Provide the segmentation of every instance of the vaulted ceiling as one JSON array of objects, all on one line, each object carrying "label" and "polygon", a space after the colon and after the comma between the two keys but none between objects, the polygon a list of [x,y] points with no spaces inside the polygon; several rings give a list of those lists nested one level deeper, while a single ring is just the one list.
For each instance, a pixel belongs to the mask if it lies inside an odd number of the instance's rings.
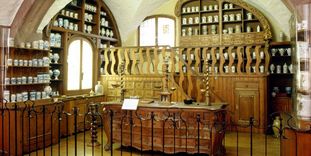
[{"label": "vaulted ceiling", "polygon": [[[145,17],[151,15],[157,8],[165,6],[168,1],[179,1],[177,0],[104,0],[112,12],[117,22],[121,36],[122,40],[125,41],[130,33],[133,32],[142,21]],[[274,26],[284,31],[284,32],[288,32],[289,26],[287,23],[291,15],[290,11],[287,8],[281,0],[243,0],[261,10],[264,14],[269,20],[274,22]],[[11,25],[19,8],[24,0],[0,0],[0,25],[4,25],[9,26]],[[41,21],[37,26],[37,32],[41,32],[43,28],[47,25],[51,18],[68,3],[72,0],[48,0],[50,1],[54,1],[50,7],[44,14]],[[35,2],[42,1],[40,0],[36,0]],[[172,8],[173,10],[176,8]]]}]

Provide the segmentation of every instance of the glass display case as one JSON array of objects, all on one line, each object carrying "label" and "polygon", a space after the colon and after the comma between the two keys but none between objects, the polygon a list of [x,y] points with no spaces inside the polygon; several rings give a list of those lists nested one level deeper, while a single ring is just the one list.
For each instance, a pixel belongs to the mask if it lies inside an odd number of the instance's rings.
[{"label": "glass display case", "polygon": [[310,14],[311,8],[311,4],[302,4],[297,6],[296,11],[297,9],[296,16],[296,25],[294,28],[296,33],[294,38],[296,45],[296,49],[295,60],[296,64],[295,69],[295,94],[296,92],[295,107],[298,118],[304,120],[311,120],[311,66],[310,61],[311,53],[310,49],[311,41],[310,43],[311,22],[311,18]]}]

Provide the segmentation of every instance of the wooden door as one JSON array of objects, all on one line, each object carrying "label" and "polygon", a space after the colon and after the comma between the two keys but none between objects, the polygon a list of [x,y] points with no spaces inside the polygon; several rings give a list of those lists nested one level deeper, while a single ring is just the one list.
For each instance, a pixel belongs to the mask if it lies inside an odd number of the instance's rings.
[{"label": "wooden door", "polygon": [[259,91],[257,90],[252,90],[246,89],[248,90],[236,90],[235,93],[235,107],[236,119],[237,123],[242,124],[249,124],[249,121],[250,117],[254,117],[256,124],[260,123],[259,122],[260,116],[259,97]]}]

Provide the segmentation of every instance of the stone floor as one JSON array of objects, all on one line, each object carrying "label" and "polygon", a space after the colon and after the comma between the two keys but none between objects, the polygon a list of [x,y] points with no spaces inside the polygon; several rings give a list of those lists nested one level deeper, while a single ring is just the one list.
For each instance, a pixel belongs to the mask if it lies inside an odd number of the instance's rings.
[{"label": "stone floor", "polygon": [[[250,155],[250,137],[248,133],[239,133],[239,141],[238,139],[239,144],[238,153],[237,152],[237,141],[236,132],[228,133],[227,132],[224,142],[227,156],[246,156]],[[103,146],[99,146],[92,148],[86,145],[84,151],[84,137],[83,133],[80,133],[77,138],[77,156],[110,156],[110,151],[102,150]],[[68,154],[68,156],[74,156],[75,151],[74,150],[75,145],[74,136],[68,138],[68,151],[67,150],[67,140],[62,138],[60,145],[60,152],[58,149],[59,145],[57,144],[52,147],[52,152],[53,151],[52,155],[55,156],[61,155],[62,156],[66,156],[68,152]],[[261,134],[253,134],[253,156],[265,156],[265,135]],[[267,140],[267,156],[279,156],[279,146],[280,144],[278,139],[268,135]],[[124,149],[123,147],[122,154],[124,156],[135,155],[141,155],[140,151],[132,149],[132,155],[130,149]],[[116,144],[113,147],[113,155],[117,156],[121,155],[121,150],[120,145]],[[36,152],[31,153],[31,156],[37,155],[40,156],[44,155],[44,149]],[[45,149],[45,156],[51,156],[51,147]],[[86,142],[88,143],[90,139],[89,133],[86,133]],[[142,154],[147,156],[153,154],[145,152]],[[104,136],[103,142],[106,143],[106,137]],[[152,155],[163,155],[164,154],[158,153]],[[186,155],[184,154],[178,154],[181,155]]]}]

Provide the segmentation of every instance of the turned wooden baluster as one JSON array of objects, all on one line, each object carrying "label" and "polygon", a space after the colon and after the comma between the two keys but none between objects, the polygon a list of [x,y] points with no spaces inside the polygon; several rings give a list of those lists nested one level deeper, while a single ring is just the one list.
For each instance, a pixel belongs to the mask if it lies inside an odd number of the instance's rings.
[{"label": "turned wooden baluster", "polygon": [[104,72],[106,75],[110,75],[112,73],[108,72],[108,66],[110,62],[108,55],[108,54],[110,50],[109,48],[106,48],[104,54],[105,61]]},{"label": "turned wooden baluster", "polygon": [[255,72],[256,70],[256,74],[261,74],[259,70],[259,66],[261,62],[260,53],[260,51],[261,45],[258,45],[255,47],[256,61],[255,67],[256,65],[255,69],[256,68]]},{"label": "turned wooden baluster", "polygon": [[[180,75],[179,80],[179,85],[184,91],[183,84],[185,78],[184,77],[184,73],[185,75],[183,68],[183,62],[180,60],[184,59],[182,57],[178,58],[180,59],[179,64],[179,71]],[[183,56],[183,54],[184,48],[180,48],[179,51],[179,55],[182,56]]]},{"label": "turned wooden baluster", "polygon": [[235,74],[232,72],[232,66],[234,62],[234,58],[232,56],[232,51],[234,48],[234,46],[232,46],[228,48],[228,52],[229,64],[228,63],[229,73]]},{"label": "turned wooden baluster", "polygon": [[188,60],[187,66],[187,70],[188,68],[187,73],[187,80],[188,84],[187,89],[187,96],[188,94],[191,98],[193,87],[192,77],[192,73],[193,73],[191,69],[192,69],[191,67],[192,61],[193,63],[191,56],[191,52],[192,48],[188,48],[187,51],[187,62]]},{"label": "turned wooden baluster", "polygon": [[152,48],[147,48],[146,52],[147,62],[147,67],[146,74],[149,74],[147,75],[151,74],[150,68],[151,62],[152,64],[151,60],[150,49]]},{"label": "turned wooden baluster", "polygon": [[212,68],[213,74],[217,74],[217,71],[215,71],[215,67],[217,62],[216,55],[216,47],[213,47],[211,50],[212,65]]},{"label": "turned wooden baluster", "polygon": [[243,59],[243,55],[244,57],[243,52],[243,48],[245,47],[239,46],[237,49],[237,55],[238,59],[237,68],[237,72],[238,74],[242,74],[242,70],[240,69],[242,69]]},{"label": "turned wooden baluster", "polygon": [[137,61],[136,54],[135,54],[138,49],[136,48],[132,48],[131,53],[131,57],[133,60],[133,62],[131,68],[131,74],[134,74],[132,75],[138,74],[136,70]]},{"label": "turned wooden baluster", "polygon": [[267,74],[269,67],[270,60],[269,47],[269,43],[267,42],[265,42],[264,52],[265,56],[264,58],[265,60],[265,73]]},{"label": "turned wooden baluster", "polygon": [[139,63],[138,67],[139,71],[139,74],[144,74],[144,72],[143,69],[144,71],[143,64],[144,66],[144,61],[143,52],[144,48],[140,48],[139,51]]},{"label": "turned wooden baluster", "polygon": [[124,52],[125,60],[125,67],[124,71],[125,69],[125,74],[130,75],[129,67],[130,63],[130,59],[129,54],[130,49],[129,48],[125,48]]},{"label": "turned wooden baluster", "polygon": [[247,74],[251,74],[251,65],[252,61],[251,50],[252,46],[247,46],[246,49],[247,62],[245,68],[246,66],[246,72]]},{"label": "turned wooden baluster", "polygon": [[154,70],[153,68],[154,74],[159,75],[158,68],[159,61],[158,54],[158,47],[155,47],[154,50]]},{"label": "turned wooden baluster", "polygon": [[116,49],[111,49],[110,57],[112,60],[112,62],[110,70],[112,75],[116,75],[115,70],[114,71],[115,67],[114,69],[116,63],[115,54],[114,54],[116,51]]},{"label": "turned wooden baluster", "polygon": [[220,47],[219,50],[219,55],[220,59],[219,64],[219,70],[220,74],[224,74],[225,73],[223,69],[224,69],[224,66],[225,60],[223,52],[225,48],[226,47]]}]

